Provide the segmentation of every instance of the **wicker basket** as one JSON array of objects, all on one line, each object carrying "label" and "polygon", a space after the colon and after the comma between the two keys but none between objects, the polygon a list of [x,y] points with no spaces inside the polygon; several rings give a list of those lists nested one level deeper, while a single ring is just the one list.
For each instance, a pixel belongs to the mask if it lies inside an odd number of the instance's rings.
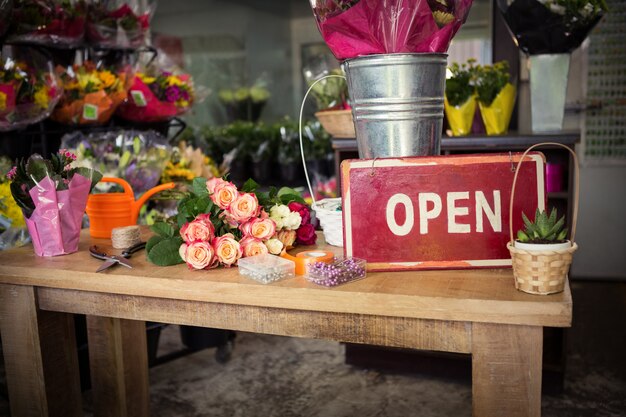
[{"label": "wicker basket", "polygon": [[342,247],[343,245],[343,235],[342,212],[339,208],[340,208],[342,202],[342,198],[328,198],[316,201],[315,201],[312,206],[316,216],[319,221],[324,233],[325,241],[330,245]]},{"label": "wicker basket", "polygon": [[315,113],[315,115],[322,125],[325,130],[331,135],[336,138],[355,138],[355,129],[351,110],[333,110],[331,111],[322,111]]},{"label": "wicker basket", "polygon": [[[509,209],[509,220],[510,242],[506,245],[511,255],[516,289],[527,293],[543,295],[562,292],[565,286],[573,256],[578,247],[574,241],[578,213],[579,179],[578,163],[576,155],[570,148],[558,143],[541,143],[529,147],[524,153],[518,163],[513,181]],[[571,232],[571,246],[565,249],[554,250],[531,251],[514,247],[513,222],[513,205],[516,181],[520,166],[527,153],[533,149],[543,145],[555,146],[567,149],[572,155],[575,167],[574,192],[574,203]]]}]

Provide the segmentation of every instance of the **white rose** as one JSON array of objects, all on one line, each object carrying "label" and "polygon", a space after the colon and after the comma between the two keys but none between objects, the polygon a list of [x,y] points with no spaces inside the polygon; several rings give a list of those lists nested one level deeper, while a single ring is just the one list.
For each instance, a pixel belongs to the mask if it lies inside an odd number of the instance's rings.
[{"label": "white rose", "polygon": [[288,216],[285,218],[284,223],[284,227],[289,230],[295,230],[299,228],[301,224],[301,219],[302,221],[300,214],[296,212],[290,212]]},{"label": "white rose", "polygon": [[185,254],[187,249],[187,245],[188,244],[184,243],[179,247],[179,254],[182,259],[182,260],[186,262],[186,259]]},{"label": "white rose", "polygon": [[275,238],[272,238],[264,242],[270,253],[274,255],[278,255],[282,252],[283,248],[283,244],[279,239]]},{"label": "white rose", "polygon": [[291,211],[290,210],[287,205],[276,205],[270,208],[270,218],[277,217],[284,217],[288,216]]}]

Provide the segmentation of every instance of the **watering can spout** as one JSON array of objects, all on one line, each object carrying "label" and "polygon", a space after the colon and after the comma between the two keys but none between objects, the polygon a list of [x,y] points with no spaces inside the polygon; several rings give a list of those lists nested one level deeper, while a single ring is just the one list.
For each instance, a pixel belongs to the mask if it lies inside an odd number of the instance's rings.
[{"label": "watering can spout", "polygon": [[155,194],[164,190],[171,189],[175,187],[175,183],[170,182],[152,188],[146,191],[138,200],[134,202],[132,210],[132,217],[134,224],[137,221],[140,209],[147,200]]}]

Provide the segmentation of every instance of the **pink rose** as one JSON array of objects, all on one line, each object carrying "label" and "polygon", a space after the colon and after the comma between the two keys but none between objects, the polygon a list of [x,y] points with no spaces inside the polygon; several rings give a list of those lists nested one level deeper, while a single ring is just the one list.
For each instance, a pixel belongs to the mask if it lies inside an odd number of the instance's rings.
[{"label": "pink rose", "polygon": [[240,223],[244,223],[253,217],[257,217],[260,213],[260,209],[256,195],[251,193],[241,193],[237,199],[231,204],[228,210],[233,219],[234,219]]},{"label": "pink rose", "polygon": [[220,237],[216,237],[212,242],[215,253],[220,263],[224,264],[224,266],[229,267],[237,262],[238,259],[242,257],[243,253],[241,246],[235,239],[232,234],[228,233]]},{"label": "pink rose", "polygon": [[211,268],[211,267],[215,266],[214,258],[215,254],[213,247],[208,242],[198,241],[187,244],[185,249],[183,258],[186,262],[189,268],[198,270]]},{"label": "pink rose", "polygon": [[245,236],[251,236],[257,239],[262,240],[266,240],[270,238],[275,234],[276,230],[276,225],[274,221],[268,218],[264,219],[260,218],[254,218],[240,226],[240,229]]},{"label": "pink rose", "polygon": [[249,236],[244,238],[239,242],[242,248],[243,252],[243,257],[255,256],[257,255],[266,254],[269,252],[267,247],[262,241],[251,236]]},{"label": "pink rose", "polygon": [[207,242],[213,239],[215,232],[214,226],[210,220],[210,216],[206,215],[199,215],[194,221],[186,223],[183,226],[180,230],[180,235],[186,243],[197,241],[203,241]]},{"label": "pink rose", "polygon": [[304,245],[314,245],[316,241],[317,235],[316,235],[314,226],[310,224],[305,224],[300,227],[296,232],[297,236],[297,243]]},{"label": "pink rose", "polygon": [[296,231],[294,230],[282,230],[278,232],[276,236],[278,240],[280,240],[283,244],[284,248],[288,249],[292,247],[293,247],[294,244],[296,239]]},{"label": "pink rose", "polygon": [[293,212],[297,212],[299,213],[302,220],[301,221],[301,225],[309,224],[310,220],[310,213],[309,208],[305,205],[301,203],[295,201],[288,204],[289,209]]},{"label": "pink rose", "polygon": [[224,180],[220,178],[213,178],[207,181],[207,189],[209,192],[211,200],[222,209],[226,209],[238,198],[238,191],[236,187],[233,183]]}]

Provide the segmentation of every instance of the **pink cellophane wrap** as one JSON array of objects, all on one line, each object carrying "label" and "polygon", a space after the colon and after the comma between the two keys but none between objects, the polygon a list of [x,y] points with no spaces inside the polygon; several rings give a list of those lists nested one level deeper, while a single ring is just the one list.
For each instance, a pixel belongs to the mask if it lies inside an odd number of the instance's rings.
[{"label": "pink cellophane wrap", "polygon": [[74,174],[68,186],[68,190],[57,191],[53,180],[49,177],[44,178],[36,187],[31,188],[29,193],[36,207],[31,217],[25,219],[33,244],[35,252],[38,256],[57,256],[72,253],[78,251],[78,246],[83,216],[91,186],[91,180],[78,174]]},{"label": "pink cellophane wrap", "polygon": [[[121,105],[118,112],[121,117],[127,120],[141,122],[156,122],[169,119],[180,114],[184,111],[179,108],[173,103],[160,101],[150,89],[139,77],[135,76],[133,83],[129,91],[129,96],[126,102]],[[146,106],[140,106],[135,103],[131,93],[134,91],[142,92],[146,102]]]},{"label": "pink cellophane wrap", "polygon": [[427,0],[361,0],[347,10],[329,13],[325,16],[320,16],[319,11],[327,5],[332,4],[334,0],[311,0],[318,27],[323,38],[337,59],[342,60],[365,55],[399,53],[447,53],[450,42],[460,27],[465,21],[473,0],[446,0],[454,4],[453,19],[440,27],[436,22]]}]

